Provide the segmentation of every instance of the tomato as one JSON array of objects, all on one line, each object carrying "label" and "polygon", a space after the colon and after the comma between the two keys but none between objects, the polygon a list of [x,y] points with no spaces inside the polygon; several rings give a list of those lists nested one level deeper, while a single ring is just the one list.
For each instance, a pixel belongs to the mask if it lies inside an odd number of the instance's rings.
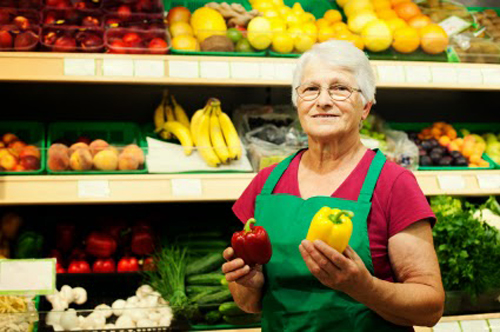
[{"label": "tomato", "polygon": [[139,271],[139,266],[137,258],[133,257],[124,257],[118,262],[117,271],[120,272],[134,272]]},{"label": "tomato", "polygon": [[80,260],[76,260],[71,262],[68,268],[68,273],[89,273],[91,272],[90,265],[85,261]]},{"label": "tomato", "polygon": [[56,273],[66,273],[66,271],[62,266],[60,263],[56,263]]},{"label": "tomato", "polygon": [[115,272],[115,263],[113,259],[109,258],[110,259],[98,259],[94,262],[93,267],[93,272],[96,273],[111,273]]}]

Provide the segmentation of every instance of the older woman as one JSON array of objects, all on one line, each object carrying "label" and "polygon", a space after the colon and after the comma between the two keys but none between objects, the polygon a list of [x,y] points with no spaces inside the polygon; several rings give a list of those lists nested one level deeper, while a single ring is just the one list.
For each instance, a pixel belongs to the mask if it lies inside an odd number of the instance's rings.
[{"label": "older woman", "polygon": [[[411,331],[413,325],[434,326],[443,313],[444,297],[439,267],[434,249],[431,228],[436,220],[412,173],[393,163],[386,161],[383,154],[365,148],[360,141],[359,129],[374,103],[375,77],[366,55],[349,43],[341,41],[330,41],[316,46],[301,57],[295,70],[292,95],[302,127],[308,136],[308,149],[302,150],[280,163],[261,170],[233,207],[234,214],[243,222],[255,216],[258,225],[264,226],[268,232],[273,246],[273,256],[268,264],[251,268],[235,256],[231,247],[223,251],[227,262],[222,267],[236,303],[245,311],[255,313],[262,312],[262,331]],[[312,216],[323,206],[354,211],[352,237],[346,250],[341,254],[321,241],[310,242],[305,239]]]}]

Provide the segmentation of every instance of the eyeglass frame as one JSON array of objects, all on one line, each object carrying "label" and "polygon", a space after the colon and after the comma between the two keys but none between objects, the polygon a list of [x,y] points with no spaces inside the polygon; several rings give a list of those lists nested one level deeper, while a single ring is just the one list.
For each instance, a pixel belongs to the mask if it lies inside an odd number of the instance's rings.
[{"label": "eyeglass frame", "polygon": [[[336,84],[329,86],[329,88],[333,86],[340,86],[344,87],[348,89],[350,93],[345,99],[336,99],[332,97],[331,93],[327,90],[328,94],[332,100],[339,101],[344,101],[350,98],[355,91],[359,93],[363,92],[362,91],[361,89],[352,87],[348,85],[340,84]],[[300,98],[307,101],[313,101],[317,99],[320,95],[324,87],[323,86],[313,85],[321,89],[319,91],[315,98],[309,100],[302,97],[298,90],[302,85],[300,85],[295,88],[296,93],[297,92],[298,97]]]}]

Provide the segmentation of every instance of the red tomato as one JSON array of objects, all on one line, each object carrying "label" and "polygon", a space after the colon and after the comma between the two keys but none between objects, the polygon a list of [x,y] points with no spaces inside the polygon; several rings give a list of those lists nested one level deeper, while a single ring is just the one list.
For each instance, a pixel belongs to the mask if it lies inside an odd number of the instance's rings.
[{"label": "red tomato", "polygon": [[80,261],[72,261],[69,266],[68,269],[68,273],[90,273],[91,271],[89,264],[85,261],[84,261],[78,260]]},{"label": "red tomato", "polygon": [[113,259],[109,258],[110,259],[98,259],[94,262],[93,267],[93,272],[96,273],[111,273],[115,272],[115,263]]},{"label": "red tomato", "polygon": [[58,264],[57,262],[56,267],[56,273],[66,273],[66,271],[59,262]]},{"label": "red tomato", "polygon": [[117,271],[120,272],[134,272],[139,271],[139,267],[138,260],[134,257],[125,257],[120,260],[117,267]]}]

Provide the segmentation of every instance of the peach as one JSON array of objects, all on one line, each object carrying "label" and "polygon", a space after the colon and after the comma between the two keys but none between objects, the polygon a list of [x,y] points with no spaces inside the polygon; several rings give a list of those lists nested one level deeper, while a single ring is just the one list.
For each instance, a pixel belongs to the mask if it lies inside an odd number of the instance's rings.
[{"label": "peach", "polygon": [[48,166],[50,170],[55,171],[64,171],[68,169],[69,165],[69,157],[67,153],[64,149],[59,149],[53,151],[49,153],[48,162]]},{"label": "peach", "polygon": [[90,151],[90,149],[88,145],[82,142],[78,142],[70,146],[69,151],[69,155],[71,156],[76,150],[81,149],[85,149]]},{"label": "peach", "polygon": [[40,167],[40,161],[37,157],[29,155],[30,156],[25,156],[20,158],[20,162],[19,164],[26,170],[38,170]]},{"label": "peach", "polygon": [[98,139],[91,142],[89,147],[92,154],[94,156],[99,152],[109,147],[109,144],[105,141],[101,139]]},{"label": "peach", "polygon": [[110,150],[114,152],[117,156],[119,156],[119,152],[117,148],[113,146],[110,146],[104,150]]},{"label": "peach", "polygon": [[17,141],[12,142],[7,146],[11,149],[15,150],[19,156],[20,152],[28,145],[24,142],[19,140]]},{"label": "peach", "polygon": [[18,172],[25,171],[27,170],[23,165],[19,164],[17,164],[13,170],[13,171]]},{"label": "peach", "polygon": [[90,170],[92,168],[93,164],[92,156],[89,150],[81,148],[82,149],[78,149],[71,154],[70,159],[70,165],[71,169],[78,171]]},{"label": "peach", "polygon": [[67,146],[63,144],[59,143],[55,143],[51,145],[48,151],[49,157],[53,152],[58,151],[60,151],[65,153],[68,154],[69,150]]},{"label": "peach", "polygon": [[36,158],[40,159],[40,151],[37,146],[32,145],[28,145],[20,152],[19,157],[22,158],[28,156],[32,156]]},{"label": "peach", "polygon": [[118,169],[121,170],[137,170],[139,167],[139,162],[135,155],[131,153],[122,153],[118,158]]},{"label": "peach", "polygon": [[0,159],[5,155],[11,154],[10,153],[7,148],[1,148],[0,151]]},{"label": "peach", "polygon": [[93,162],[94,160],[94,167],[99,170],[109,171],[116,170],[118,166],[118,157],[116,153],[110,149],[109,149],[98,152],[95,156],[94,156]]},{"label": "peach", "polygon": [[4,168],[4,169],[8,171],[12,170],[16,167],[18,163],[18,158],[11,154],[5,154],[0,160],[0,166]]},{"label": "peach", "polygon": [[2,141],[7,145],[14,141],[19,140],[17,136],[15,134],[11,133],[5,133],[2,138]]},{"label": "peach", "polygon": [[123,153],[131,153],[135,156],[139,163],[139,165],[143,165],[145,159],[143,150],[138,146],[135,144],[131,144],[127,146],[126,146],[122,152]]}]

